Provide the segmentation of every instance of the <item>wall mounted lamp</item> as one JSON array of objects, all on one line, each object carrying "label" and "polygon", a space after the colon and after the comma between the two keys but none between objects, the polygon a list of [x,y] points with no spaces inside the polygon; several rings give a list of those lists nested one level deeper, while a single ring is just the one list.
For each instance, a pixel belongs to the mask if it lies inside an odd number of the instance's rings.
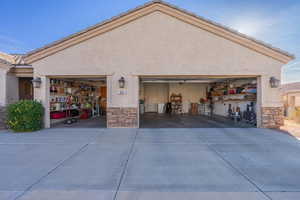
[{"label": "wall mounted lamp", "polygon": [[270,81],[270,87],[273,88],[278,88],[280,84],[280,80],[279,80],[274,77],[270,77],[269,83]]},{"label": "wall mounted lamp", "polygon": [[118,82],[119,82],[119,88],[125,88],[125,78],[123,77],[121,77]]},{"label": "wall mounted lamp", "polygon": [[33,86],[35,88],[40,88],[42,82],[40,77],[37,77],[32,80]]}]

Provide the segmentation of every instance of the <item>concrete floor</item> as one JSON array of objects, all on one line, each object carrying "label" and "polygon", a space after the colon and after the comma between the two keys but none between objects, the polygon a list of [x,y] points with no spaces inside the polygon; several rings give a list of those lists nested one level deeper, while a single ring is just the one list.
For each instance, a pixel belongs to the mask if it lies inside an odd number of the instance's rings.
[{"label": "concrete floor", "polygon": [[87,119],[78,119],[78,121],[72,124],[66,124],[62,122],[62,123],[53,124],[52,127],[55,128],[106,128],[106,117],[104,116],[100,116],[102,117],[95,117]]},{"label": "concrete floor", "polygon": [[[174,115],[151,113],[146,113],[140,116],[140,127],[143,128],[233,128],[231,127],[238,128],[251,128],[254,126],[252,125],[240,122],[236,123],[232,120],[222,117],[215,116],[211,118],[207,116],[195,115]],[[106,128],[106,117],[96,117],[88,119],[78,119],[77,123],[69,124],[64,124],[63,122],[51,125],[54,128]]]},{"label": "concrete floor", "polygon": [[213,116],[212,118],[208,116],[198,115],[194,115],[186,114],[182,115],[174,114],[168,114],[146,113],[142,114],[144,115],[140,115],[140,127],[143,128],[230,128],[234,127],[239,128],[250,128],[254,127],[253,125],[244,123],[242,122],[235,122],[224,117],[218,116]]},{"label": "concrete floor", "polygon": [[92,200],[142,200],[165,199],[180,200],[184,199],[193,200],[203,199],[224,200],[293,200],[300,199],[300,145],[298,140],[291,136],[282,132],[266,129],[245,128],[155,129],[114,129],[55,128],[32,133],[16,133],[0,132],[0,200],[18,199],[23,200],[75,200],[79,199]]}]

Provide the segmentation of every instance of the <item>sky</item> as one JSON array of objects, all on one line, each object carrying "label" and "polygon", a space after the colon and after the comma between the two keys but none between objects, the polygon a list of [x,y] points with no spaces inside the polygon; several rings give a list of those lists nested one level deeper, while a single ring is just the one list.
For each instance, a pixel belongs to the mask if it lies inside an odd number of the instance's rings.
[{"label": "sky", "polygon": [[[0,51],[8,53],[25,53],[77,32],[83,29],[143,4],[149,1],[145,0],[0,0]],[[208,0],[166,0],[170,3],[180,7],[203,17],[224,25],[262,41],[289,52],[295,55],[296,59],[283,67],[283,73],[282,82],[284,83],[300,81],[300,48],[300,0]]]}]

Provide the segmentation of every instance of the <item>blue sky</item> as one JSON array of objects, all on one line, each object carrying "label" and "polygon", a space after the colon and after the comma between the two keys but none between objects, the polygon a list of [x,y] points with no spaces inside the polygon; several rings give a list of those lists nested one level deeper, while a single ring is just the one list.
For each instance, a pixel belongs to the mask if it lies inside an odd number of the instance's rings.
[{"label": "blue sky", "polygon": [[[43,0],[0,0],[0,5],[1,9],[0,16],[0,50],[9,53],[24,53],[76,32],[126,11],[147,2],[146,0]],[[168,2],[195,13],[206,18],[225,25],[256,38],[264,41],[289,52],[295,55],[297,59],[283,67],[283,82],[291,82],[300,81],[300,45],[300,0],[269,0],[265,1],[259,0],[197,0],[168,0]]]}]

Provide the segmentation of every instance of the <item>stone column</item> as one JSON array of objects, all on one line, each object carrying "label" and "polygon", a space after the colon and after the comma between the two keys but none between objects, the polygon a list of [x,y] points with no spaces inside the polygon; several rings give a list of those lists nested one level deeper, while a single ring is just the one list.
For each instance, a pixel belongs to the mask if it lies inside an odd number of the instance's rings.
[{"label": "stone column", "polygon": [[[284,114],[283,103],[281,97],[280,89],[278,88],[271,88],[269,82],[271,75],[264,75],[259,78],[259,86],[258,84],[260,94],[258,94],[259,100],[258,98],[258,103],[260,110],[258,118],[260,118],[260,120],[259,127],[266,128],[280,128],[284,123]],[[276,74],[278,75],[272,75],[274,76],[278,79],[280,79],[280,74]]]},{"label": "stone column", "polygon": [[283,107],[263,107],[262,110],[262,127],[267,128],[278,128],[284,124],[284,117],[283,119],[284,112]]},{"label": "stone column", "polygon": [[[139,96],[138,98],[139,92],[139,79],[137,76],[125,74],[113,74],[115,75],[108,76],[107,79],[108,98],[107,101],[107,128],[137,128],[139,125],[139,115],[138,104]],[[119,88],[119,79],[124,76],[125,82],[125,88]]]}]

